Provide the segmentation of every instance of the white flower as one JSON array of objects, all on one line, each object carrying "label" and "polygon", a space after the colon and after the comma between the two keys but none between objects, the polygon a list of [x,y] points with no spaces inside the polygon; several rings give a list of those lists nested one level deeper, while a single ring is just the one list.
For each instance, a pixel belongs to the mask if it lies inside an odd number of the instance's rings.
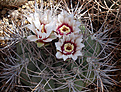
[{"label": "white flower", "polygon": [[63,36],[63,35],[67,35],[73,33],[79,33],[80,30],[79,27],[81,24],[80,22],[75,20],[74,17],[74,15],[72,14],[70,14],[63,10],[58,16],[57,25],[56,24],[57,28],[56,26],[57,37],[59,37],[59,38]]},{"label": "white flower", "polygon": [[64,61],[69,58],[73,58],[71,59],[76,60],[78,56],[82,56],[82,52],[81,51],[84,46],[84,45],[85,44],[81,43],[83,39],[81,38],[84,36],[80,35],[68,34],[70,35],[63,35],[63,38],[58,40],[60,41],[55,43],[57,51],[56,56],[58,59],[59,59],[63,58],[64,60]]},{"label": "white flower", "polygon": [[56,24],[55,19],[52,15],[50,11],[50,10],[43,11],[45,12],[43,13],[38,10],[38,12],[36,9],[35,13],[31,14],[28,16],[27,17],[27,18],[30,23],[30,24],[26,26],[31,30],[33,30],[31,31],[35,34],[33,35],[31,35],[27,37],[28,40],[37,42],[38,43],[40,44],[38,45],[39,47],[43,45],[44,45],[44,43],[50,42],[54,39],[56,39],[56,37],[54,33],[54,30],[56,30]]}]

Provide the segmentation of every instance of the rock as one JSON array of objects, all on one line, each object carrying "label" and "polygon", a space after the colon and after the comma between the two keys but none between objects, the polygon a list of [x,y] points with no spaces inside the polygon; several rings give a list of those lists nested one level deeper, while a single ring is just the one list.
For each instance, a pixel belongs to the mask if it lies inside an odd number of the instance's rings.
[{"label": "rock", "polygon": [[3,9],[1,13],[3,15],[7,13],[7,10]]}]

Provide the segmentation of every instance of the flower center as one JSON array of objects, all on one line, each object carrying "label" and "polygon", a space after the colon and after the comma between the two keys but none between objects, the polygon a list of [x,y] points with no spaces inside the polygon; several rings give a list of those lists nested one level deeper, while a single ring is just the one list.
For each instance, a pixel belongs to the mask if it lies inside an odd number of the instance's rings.
[{"label": "flower center", "polygon": [[74,45],[70,43],[66,43],[64,46],[64,50],[67,52],[72,52],[74,49]]},{"label": "flower center", "polygon": [[60,28],[60,32],[63,33],[64,33],[64,32],[68,34],[70,32],[71,32],[70,28],[65,25],[64,25]]},{"label": "flower center", "polygon": [[62,25],[57,28],[58,33],[61,35],[66,34],[67,35],[71,33],[72,31],[73,33],[72,27],[65,23],[62,24]]}]

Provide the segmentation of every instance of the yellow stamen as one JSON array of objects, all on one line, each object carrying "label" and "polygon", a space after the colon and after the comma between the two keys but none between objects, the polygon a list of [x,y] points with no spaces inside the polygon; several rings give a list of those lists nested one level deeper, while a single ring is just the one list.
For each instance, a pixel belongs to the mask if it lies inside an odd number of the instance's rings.
[{"label": "yellow stamen", "polygon": [[65,33],[63,32],[69,33],[71,31],[70,28],[65,25],[63,25],[60,29],[61,33]]},{"label": "yellow stamen", "polygon": [[66,43],[64,46],[64,50],[67,52],[72,52],[74,49],[74,45],[70,43]]},{"label": "yellow stamen", "polygon": [[42,27],[41,32],[44,33],[45,32],[45,28],[44,27],[46,26],[42,25]]}]

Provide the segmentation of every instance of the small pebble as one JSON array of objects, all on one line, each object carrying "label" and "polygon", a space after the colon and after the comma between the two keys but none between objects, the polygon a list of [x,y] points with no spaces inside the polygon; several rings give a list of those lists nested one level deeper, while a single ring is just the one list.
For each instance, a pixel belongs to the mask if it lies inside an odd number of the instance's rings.
[{"label": "small pebble", "polygon": [[24,5],[23,4],[22,9],[25,9],[27,7]]},{"label": "small pebble", "polygon": [[3,15],[7,13],[7,10],[3,9],[1,13]]},{"label": "small pebble", "polygon": [[0,6],[0,9],[2,9],[2,6]]},{"label": "small pebble", "polygon": [[2,24],[2,20],[0,20],[0,24]]}]

